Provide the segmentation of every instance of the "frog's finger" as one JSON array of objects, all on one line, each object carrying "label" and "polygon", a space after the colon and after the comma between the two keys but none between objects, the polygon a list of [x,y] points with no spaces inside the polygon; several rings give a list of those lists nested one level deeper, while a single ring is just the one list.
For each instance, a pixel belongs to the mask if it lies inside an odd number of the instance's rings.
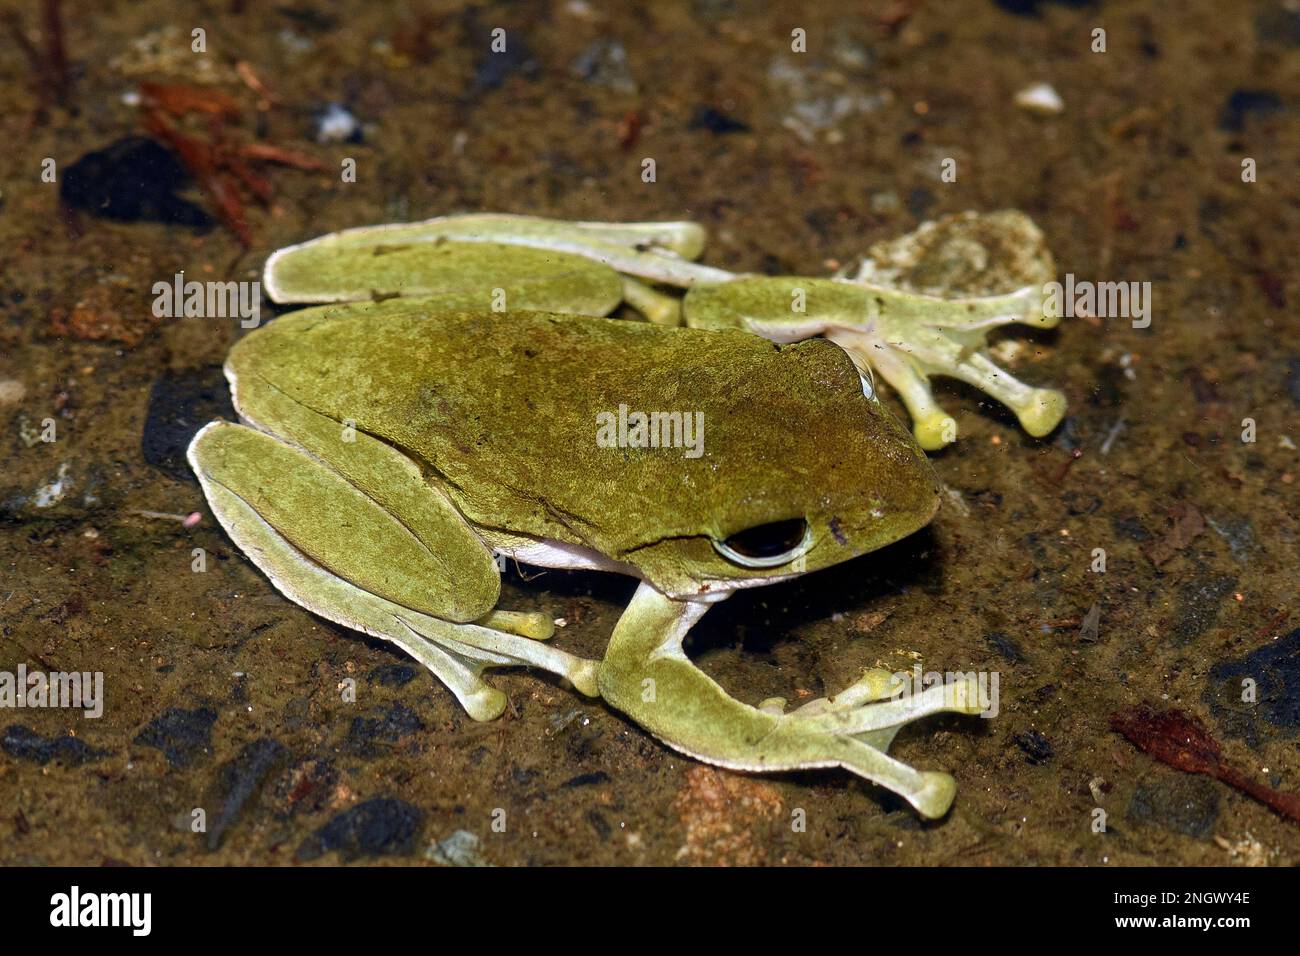
[{"label": "frog's finger", "polygon": [[832,697],[815,699],[806,703],[792,713],[803,716],[813,716],[830,711],[856,707],[869,703],[893,697],[901,685],[899,679],[882,668],[870,668],[856,682]]},{"label": "frog's finger", "polygon": [[947,373],[979,388],[1000,401],[1014,412],[1025,431],[1036,438],[1049,434],[1061,421],[1067,408],[1067,398],[1058,390],[1032,387],[1022,382],[995,364],[985,354],[977,352],[960,362]]},{"label": "frog's finger", "polygon": [[888,740],[907,722],[937,713],[948,712],[975,715],[986,709],[980,702],[979,688],[971,676],[960,681],[931,687],[918,694],[903,696],[894,700],[869,702],[855,705],[844,702],[838,697],[830,700],[820,712],[805,713],[802,709],[791,715],[809,722],[809,726],[840,734],[868,736],[888,732]]}]

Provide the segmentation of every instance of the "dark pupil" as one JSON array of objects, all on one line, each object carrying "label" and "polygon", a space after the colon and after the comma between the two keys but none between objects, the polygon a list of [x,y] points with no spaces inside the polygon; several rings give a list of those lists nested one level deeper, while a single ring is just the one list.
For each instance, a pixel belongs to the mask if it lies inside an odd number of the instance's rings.
[{"label": "dark pupil", "polygon": [[806,523],[802,518],[797,518],[760,525],[747,529],[727,538],[725,543],[736,552],[749,558],[769,558],[791,551],[803,541],[806,531]]}]

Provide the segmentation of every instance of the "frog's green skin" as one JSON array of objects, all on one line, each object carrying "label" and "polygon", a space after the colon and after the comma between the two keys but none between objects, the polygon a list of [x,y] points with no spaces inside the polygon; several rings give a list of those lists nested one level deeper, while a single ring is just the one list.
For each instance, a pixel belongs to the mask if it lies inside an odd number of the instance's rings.
[{"label": "frog's green skin", "polygon": [[[1028,433],[1039,438],[1054,429],[1064,414],[1067,401],[1060,391],[1030,387],[995,365],[984,350],[989,330],[1016,322],[1049,329],[1060,320],[1044,312],[1042,286],[1054,278],[1054,266],[1040,231],[1021,213],[1008,211],[986,215],[967,213],[928,223],[906,238],[877,245],[856,276],[832,278],[740,276],[691,261],[702,253],[705,232],[696,223],[575,223],[500,214],[476,214],[346,230],[277,251],[267,262],[264,284],[272,298],[285,303],[356,302],[398,297],[423,299],[429,307],[485,306],[492,289],[504,291],[508,309],[529,308],[601,316],[626,302],[655,323],[706,328],[741,328],[782,343],[821,334],[846,350],[865,375],[872,368],[897,391],[913,419],[914,434],[922,447],[933,451],[956,439],[956,422],[935,403],[928,380],[937,374],[959,378],[1011,407]],[[683,300],[659,292],[650,284],[687,289]]]},{"label": "frog's green skin", "polygon": [[[437,309],[392,301],[307,309],[249,334],[232,349],[226,368],[242,423],[212,422],[196,435],[188,454],[214,512],[235,542],[289,599],[335,622],[393,641],[434,671],[477,720],[497,717],[507,701],[482,679],[485,668],[526,665],[562,675],[582,694],[601,697],[678,750],[723,767],[759,771],[841,766],[904,796],[927,818],[946,813],[956,786],[947,774],[917,771],[885,755],[897,729],[919,716],[942,711],[979,712],[975,686],[937,687],[910,699],[892,699],[889,675],[873,670],[843,693],[787,713],[779,698],[752,707],[734,699],[687,660],[681,640],[711,604],[740,589],[788,579],[881,548],[928,523],[938,503],[937,481],[923,453],[877,401],[863,393],[858,372],[842,350],[816,339],[782,347],[736,330],[708,331],[540,312]],[[496,610],[500,585],[494,550],[543,567],[618,570],[642,582],[613,632],[603,661],[582,659],[543,642],[553,631],[543,615]],[[706,424],[703,456],[689,459],[680,448],[597,448],[596,415],[624,403],[632,408],[700,411]],[[724,544],[738,532],[802,519],[807,532],[784,543],[785,552],[754,562]]]}]

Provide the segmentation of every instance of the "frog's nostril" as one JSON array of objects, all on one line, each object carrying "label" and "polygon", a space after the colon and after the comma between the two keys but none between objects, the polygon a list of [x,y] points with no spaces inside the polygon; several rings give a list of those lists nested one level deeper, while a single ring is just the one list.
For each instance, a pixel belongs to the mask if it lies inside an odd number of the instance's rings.
[{"label": "frog's nostril", "polygon": [[714,541],[713,546],[718,553],[741,566],[754,568],[775,567],[789,562],[806,552],[810,543],[809,526],[804,518],[796,518],[762,524],[731,535],[722,542]]}]

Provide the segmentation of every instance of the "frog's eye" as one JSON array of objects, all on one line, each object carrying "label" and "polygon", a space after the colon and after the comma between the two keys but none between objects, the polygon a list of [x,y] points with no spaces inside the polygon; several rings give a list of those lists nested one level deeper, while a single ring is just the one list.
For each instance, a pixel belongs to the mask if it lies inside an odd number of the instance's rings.
[{"label": "frog's eye", "polygon": [[802,517],[759,525],[734,534],[723,541],[712,541],[716,551],[729,560],[744,567],[755,568],[776,567],[790,562],[805,553],[812,543],[808,524]]}]

